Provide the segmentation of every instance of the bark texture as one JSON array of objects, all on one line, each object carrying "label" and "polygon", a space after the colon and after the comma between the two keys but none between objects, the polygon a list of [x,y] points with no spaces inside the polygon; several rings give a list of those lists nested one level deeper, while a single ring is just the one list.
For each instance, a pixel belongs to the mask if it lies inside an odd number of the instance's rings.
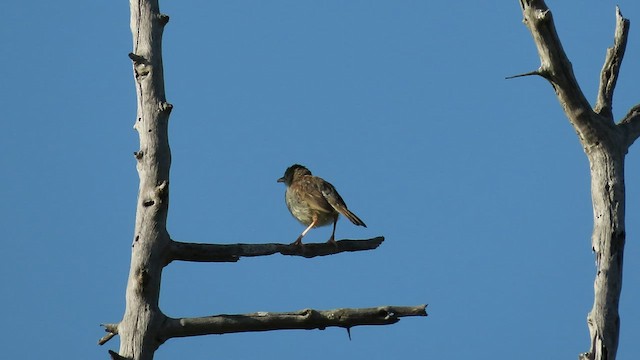
[{"label": "bark texture", "polygon": [[590,163],[591,191],[594,216],[594,225],[592,237],[592,248],[595,254],[597,271],[594,286],[594,305],[587,318],[591,341],[591,346],[588,352],[580,354],[580,359],[615,360],[618,345],[620,321],[618,307],[622,284],[622,273],[625,236],[625,202],[624,159],[629,147],[638,138],[638,106],[634,107],[618,124],[614,121],[612,109],[613,93],[624,54],[629,26],[629,21],[623,18],[618,8],[614,45],[608,50],[601,74],[597,102],[592,110],[574,76],[571,64],[563,49],[555,28],[551,12],[542,0],[520,0],[525,25],[530,29],[542,64],[537,70],[522,75],[540,75],[550,82],[565,113],[577,134]]},{"label": "bark texture", "polygon": [[147,360],[152,359],[155,351],[159,345],[156,335],[166,318],[158,306],[162,271],[164,264],[164,253],[170,241],[166,228],[169,194],[169,172],[171,161],[171,155],[168,140],[168,123],[171,105],[166,102],[164,90],[163,69],[161,54],[162,32],[169,18],[160,14],[157,1],[131,0],[130,4],[133,41],[133,51],[130,55],[133,65],[137,98],[137,116],[134,127],[139,134],[140,148],[135,154],[140,181],[130,270],[126,293],[126,306],[124,316],[118,327],[120,338],[120,346],[119,355],[126,359]]},{"label": "bark texture", "polygon": [[386,306],[374,308],[350,309],[338,309],[321,311],[310,309],[305,309],[300,311],[282,313],[266,312],[238,315],[220,315],[196,318],[169,319],[164,334],[165,338],[241,332],[250,332],[289,329],[302,329],[306,330],[317,329],[323,330],[329,326],[349,329],[354,326],[361,325],[388,325],[396,323],[404,316],[426,316],[426,304],[412,307],[400,307]]}]

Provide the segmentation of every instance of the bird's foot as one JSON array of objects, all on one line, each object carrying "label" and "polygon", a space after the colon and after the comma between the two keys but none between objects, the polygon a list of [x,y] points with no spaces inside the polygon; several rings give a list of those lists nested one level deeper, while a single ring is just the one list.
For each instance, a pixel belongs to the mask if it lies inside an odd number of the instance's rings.
[{"label": "bird's foot", "polygon": [[302,236],[298,237],[296,241],[290,244],[290,245],[294,246],[298,246],[302,247],[305,245],[303,244],[302,243]]},{"label": "bird's foot", "polygon": [[333,246],[337,247],[338,245],[333,236],[327,241],[328,244],[332,244]]}]

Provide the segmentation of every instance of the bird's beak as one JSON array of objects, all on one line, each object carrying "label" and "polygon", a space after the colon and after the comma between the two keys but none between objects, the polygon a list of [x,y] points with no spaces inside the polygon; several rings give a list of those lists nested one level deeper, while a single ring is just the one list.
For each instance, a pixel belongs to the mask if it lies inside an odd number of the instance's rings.
[{"label": "bird's beak", "polygon": [[282,177],[278,179],[277,182],[284,182],[284,177]]}]

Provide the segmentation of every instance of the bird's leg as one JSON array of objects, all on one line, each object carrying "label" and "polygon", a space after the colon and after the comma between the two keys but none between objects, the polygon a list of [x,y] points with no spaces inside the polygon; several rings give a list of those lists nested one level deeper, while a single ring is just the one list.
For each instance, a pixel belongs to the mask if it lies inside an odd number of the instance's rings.
[{"label": "bird's leg", "polygon": [[300,235],[295,242],[290,245],[301,246],[302,246],[302,239],[310,229],[311,229],[316,225],[317,221],[317,217],[314,217],[312,222]]},{"label": "bird's leg", "polygon": [[335,240],[335,234],[336,226],[338,218],[338,216],[336,216],[333,223],[333,230],[330,238],[328,241],[328,243],[332,244],[335,246],[337,246],[337,244]]}]

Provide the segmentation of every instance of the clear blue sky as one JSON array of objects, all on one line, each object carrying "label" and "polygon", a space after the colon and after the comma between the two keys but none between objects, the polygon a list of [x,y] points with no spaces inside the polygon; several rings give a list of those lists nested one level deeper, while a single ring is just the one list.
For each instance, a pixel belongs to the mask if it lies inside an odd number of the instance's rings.
[{"label": "clear blue sky", "polygon": [[[539,62],[531,36],[521,21],[519,2],[335,1],[163,1],[160,8],[171,17],[163,43],[167,98],[175,106],[170,122],[170,141],[173,153],[169,231],[175,240],[220,243],[293,242],[302,229],[284,206],[284,186],[275,182],[289,164],[302,163],[337,187],[353,211],[370,226],[365,229],[341,220],[336,238],[387,237],[377,251],[310,259],[275,256],[242,260],[235,264],[172,263],[164,272],[160,307],[173,317],[264,311],[428,304],[428,318],[407,318],[390,327],[354,327],[351,342],[343,329],[238,334],[169,340],[156,354],[156,359],[522,359],[574,359],[590,345],[585,318],[592,305],[594,262],[590,242],[592,216],[588,162],[548,83],[539,78],[503,79],[538,67]],[[129,53],[132,49],[127,2],[100,1],[38,2],[5,2],[0,26],[2,118],[0,134],[2,261],[0,265],[2,325],[0,334],[4,359],[107,359],[107,349],[118,349],[117,337],[101,348],[95,342],[104,334],[99,323],[119,321],[123,313],[138,184],[133,153],[139,146],[133,127],[136,105]],[[615,2],[591,0],[572,7],[562,1],[549,1],[559,33],[587,99],[594,100],[606,47],[613,43]],[[619,359],[635,359],[640,320],[640,143],[627,156],[627,238]],[[618,118],[640,100],[637,89],[640,72],[640,6],[636,1],[618,0],[624,15],[632,20],[631,33],[613,108]],[[306,242],[327,241],[331,228],[312,230]]]}]

